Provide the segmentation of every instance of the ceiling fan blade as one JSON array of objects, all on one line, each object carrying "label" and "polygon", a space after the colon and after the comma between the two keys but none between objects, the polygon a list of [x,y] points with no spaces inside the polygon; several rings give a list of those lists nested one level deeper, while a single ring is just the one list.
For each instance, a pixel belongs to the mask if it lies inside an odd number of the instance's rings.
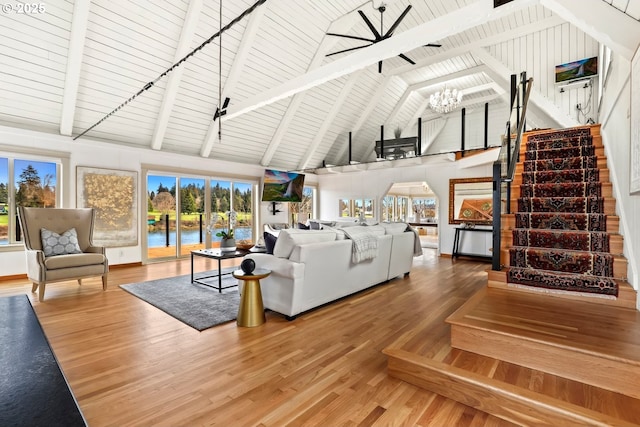
[{"label": "ceiling fan blade", "polygon": [[397,55],[406,61],[413,65],[417,64],[416,63],[408,57],[403,54],[401,54]]},{"label": "ceiling fan blade", "polygon": [[393,33],[397,27],[404,18],[408,12],[409,12],[412,7],[411,5],[408,5],[406,9],[403,12],[384,35],[384,38],[390,37]]},{"label": "ceiling fan blade", "polygon": [[347,38],[352,39],[365,41],[372,42],[372,43],[376,41],[375,40],[357,36],[348,35],[344,34],[330,33],[325,33],[328,35],[334,36]]},{"label": "ceiling fan blade", "polygon": [[426,47],[436,47],[438,48],[443,46],[440,44],[434,44],[430,43],[423,46]]},{"label": "ceiling fan blade", "polygon": [[382,73],[382,61],[379,61],[378,64],[378,72],[381,73]]},{"label": "ceiling fan blade", "polygon": [[362,11],[358,10],[358,12],[369,28],[370,30],[374,35],[376,40],[380,40],[382,38],[380,34],[367,17]]},{"label": "ceiling fan blade", "polygon": [[370,46],[374,43],[372,43],[368,45],[359,46],[331,53],[324,55],[327,57],[342,53],[359,49]]}]

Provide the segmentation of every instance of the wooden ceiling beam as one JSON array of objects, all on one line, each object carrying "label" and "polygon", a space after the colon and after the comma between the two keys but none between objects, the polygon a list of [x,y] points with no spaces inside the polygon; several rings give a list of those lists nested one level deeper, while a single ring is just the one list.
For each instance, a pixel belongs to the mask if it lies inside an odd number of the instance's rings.
[{"label": "wooden ceiling beam", "polygon": [[[287,130],[291,122],[295,116],[304,99],[305,92],[301,92],[294,95],[276,130],[261,159],[261,164],[267,168],[280,145]],[[321,42],[308,67],[307,72],[319,68],[325,59],[325,55],[337,44],[338,39],[334,37],[327,37],[325,36]],[[348,14],[330,26],[331,31],[340,33],[347,32],[354,26],[357,21],[357,15],[353,14]]]},{"label": "wooden ceiling beam", "polygon": [[[182,78],[184,67],[178,67],[169,74],[161,106],[157,117],[151,144],[151,148],[155,150],[160,150],[164,139],[175,101]],[[202,7],[202,0],[191,0],[185,17],[180,38],[174,56],[174,64],[181,59],[189,52],[197,26]]]},{"label": "wooden ceiling beam", "polygon": [[89,1],[75,1],[73,7],[73,15],[69,40],[69,44],[62,105],[61,109],[60,130],[61,135],[71,136],[73,131],[73,126],[77,101],[78,90],[80,81],[80,74],[85,43],[89,11],[91,2]]},{"label": "wooden ceiling beam", "polygon": [[[231,96],[234,91],[247,60],[249,52],[254,42],[257,33],[263,18],[267,10],[268,2],[255,9],[250,15],[241,40],[239,47],[228,75],[225,81],[223,90],[220,98],[218,107],[222,107],[222,103],[224,99]],[[214,143],[218,136],[222,116],[212,120],[209,125],[206,135],[201,147],[200,154],[203,157],[209,157]]]},{"label": "wooden ceiling beam", "polygon": [[321,126],[316,133],[311,143],[308,148],[302,161],[299,165],[299,169],[303,170],[307,168],[311,159],[320,146],[329,128],[333,123],[336,116],[340,111],[344,102],[346,101],[354,86],[357,82],[363,70],[352,74],[349,77],[336,100],[327,114]]},{"label": "wooden ceiling beam", "polygon": [[492,0],[478,0],[471,4],[412,28],[406,31],[362,49],[357,50],[347,56],[337,60],[292,79],[279,86],[266,91],[229,109],[223,120],[229,120],[322,84],[374,64],[381,60],[390,58],[419,47],[434,40],[439,40],[477,26],[491,20],[502,18],[524,8],[537,4],[540,0],[516,0],[504,6],[494,9]]}]

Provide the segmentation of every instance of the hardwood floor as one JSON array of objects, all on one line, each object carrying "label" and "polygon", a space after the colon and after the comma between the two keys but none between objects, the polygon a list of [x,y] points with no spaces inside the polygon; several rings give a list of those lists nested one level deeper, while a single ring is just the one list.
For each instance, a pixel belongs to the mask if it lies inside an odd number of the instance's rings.
[{"label": "hardwood floor", "polygon": [[411,346],[430,354],[449,352],[450,326],[443,321],[475,292],[487,284],[486,263],[437,257],[434,250],[425,249],[425,256],[415,259],[412,274],[300,316],[292,323],[275,313],[267,312],[267,323],[257,328],[239,328],[233,322],[199,332],[120,289],[117,285],[189,273],[189,260],[118,269],[110,271],[108,291],[103,292],[99,279],[84,280],[82,287],[72,282],[48,285],[45,303],[35,302],[26,279],[0,282],[0,296],[20,294],[29,295],[51,345],[90,426],[195,426],[199,425],[256,426],[312,425],[335,426],[413,425],[418,426],[508,426],[508,422],[388,376],[386,371],[387,359],[382,350],[401,336],[409,336],[413,327],[428,332],[412,337]]}]

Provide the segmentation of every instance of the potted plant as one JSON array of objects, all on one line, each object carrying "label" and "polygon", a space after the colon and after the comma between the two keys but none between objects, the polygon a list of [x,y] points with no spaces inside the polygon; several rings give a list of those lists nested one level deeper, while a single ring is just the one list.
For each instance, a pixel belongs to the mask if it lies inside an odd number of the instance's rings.
[{"label": "potted plant", "polygon": [[221,238],[220,246],[221,252],[231,252],[236,250],[236,244],[234,236],[234,228],[237,218],[237,213],[234,211],[228,211],[223,215],[217,214],[213,217],[210,224],[207,228],[207,230],[210,234],[214,227],[212,224],[215,224],[220,217],[225,222],[224,215],[226,215],[226,227],[219,231],[215,235]]}]

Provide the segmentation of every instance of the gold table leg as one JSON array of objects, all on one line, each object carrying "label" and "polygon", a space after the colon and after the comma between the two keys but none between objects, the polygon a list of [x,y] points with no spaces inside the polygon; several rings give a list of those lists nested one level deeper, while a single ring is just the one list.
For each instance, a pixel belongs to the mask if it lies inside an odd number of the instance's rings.
[{"label": "gold table leg", "polygon": [[244,282],[243,290],[237,316],[237,325],[244,327],[253,327],[263,325],[266,321],[261,292],[260,283],[258,279],[249,279]]}]

